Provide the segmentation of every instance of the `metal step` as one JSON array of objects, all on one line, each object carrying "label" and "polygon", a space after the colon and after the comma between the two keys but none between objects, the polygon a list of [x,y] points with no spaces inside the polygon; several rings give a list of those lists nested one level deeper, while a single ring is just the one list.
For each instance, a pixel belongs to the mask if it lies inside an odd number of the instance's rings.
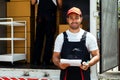
[{"label": "metal step", "polygon": [[[58,69],[24,69],[10,68],[0,68],[0,77],[8,77],[23,78],[39,78],[37,79],[41,80],[45,78],[47,79],[45,80],[59,80],[60,70]],[[99,74],[98,78],[100,79],[98,80],[120,80],[120,72],[118,71],[116,72],[106,72],[102,74]]]},{"label": "metal step", "polygon": [[11,69],[7,68],[0,68],[0,77],[11,77],[22,78],[20,77],[25,78],[39,78],[37,79],[48,78],[45,80],[59,80],[60,70],[45,69],[17,69],[11,68],[13,69],[9,68]]},{"label": "metal step", "polygon": [[99,74],[99,80],[120,80],[120,72],[118,71],[116,72],[106,72],[102,74]]}]

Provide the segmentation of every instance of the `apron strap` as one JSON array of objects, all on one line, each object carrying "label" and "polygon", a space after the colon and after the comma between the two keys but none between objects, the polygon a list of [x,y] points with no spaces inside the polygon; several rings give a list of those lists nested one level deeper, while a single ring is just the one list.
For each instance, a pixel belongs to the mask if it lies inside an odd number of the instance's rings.
[{"label": "apron strap", "polygon": [[64,42],[67,41],[68,43],[68,36],[66,32],[63,32],[64,38]]},{"label": "apron strap", "polygon": [[67,69],[65,73],[64,80],[68,79],[67,78]]},{"label": "apron strap", "polygon": [[85,31],[82,36],[82,37],[80,41],[87,39],[86,38],[87,31]]},{"label": "apron strap", "polygon": [[85,80],[84,77],[83,71],[80,69],[80,72],[82,80]]}]

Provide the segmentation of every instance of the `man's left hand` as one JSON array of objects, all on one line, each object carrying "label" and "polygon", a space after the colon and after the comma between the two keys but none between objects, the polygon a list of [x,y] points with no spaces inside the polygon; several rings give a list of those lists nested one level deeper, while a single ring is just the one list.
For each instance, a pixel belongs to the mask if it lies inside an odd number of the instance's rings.
[{"label": "man's left hand", "polygon": [[82,65],[81,63],[80,68],[83,70],[87,70],[90,66],[89,67],[89,63],[85,62],[82,62]]}]

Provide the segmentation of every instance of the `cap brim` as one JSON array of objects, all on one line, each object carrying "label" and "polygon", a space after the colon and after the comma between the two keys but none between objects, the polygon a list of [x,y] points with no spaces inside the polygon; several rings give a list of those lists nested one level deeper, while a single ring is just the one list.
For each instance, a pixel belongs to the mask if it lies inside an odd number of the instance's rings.
[{"label": "cap brim", "polygon": [[67,15],[74,14],[81,15],[79,13],[75,12],[70,12],[68,13],[67,14]]}]

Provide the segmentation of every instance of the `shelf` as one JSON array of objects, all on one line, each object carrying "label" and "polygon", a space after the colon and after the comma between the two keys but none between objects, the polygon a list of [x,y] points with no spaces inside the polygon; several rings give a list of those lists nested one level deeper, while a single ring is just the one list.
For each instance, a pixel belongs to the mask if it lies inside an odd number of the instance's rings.
[{"label": "shelf", "polygon": [[[26,21],[14,21],[13,18],[0,18],[0,25],[10,26],[11,28],[11,37],[2,38],[4,37],[0,38],[0,41],[6,41],[10,40],[11,42],[11,53],[5,54],[1,54],[0,57],[0,61],[9,62],[13,63],[14,61],[25,60],[26,60],[27,48],[27,44],[26,40],[27,42],[26,37],[27,37],[26,34],[27,33],[26,29],[27,31],[26,26]],[[24,49],[25,47],[24,51],[25,49],[24,53],[15,53],[14,51],[14,47],[15,43],[14,45],[14,40],[19,40],[17,41],[24,40],[25,42],[25,46]],[[24,37],[25,38],[15,38],[14,35],[14,27],[15,27],[18,26],[22,27],[23,25],[24,29],[24,34],[25,32]]]},{"label": "shelf", "polygon": [[0,38],[0,40],[27,40],[24,38]]},{"label": "shelf", "polygon": [[14,22],[0,22],[0,25],[7,25],[12,26],[10,25],[17,26],[24,26],[26,25],[22,22],[24,21],[18,21],[20,22],[16,21],[12,21]]},{"label": "shelf", "polygon": [[4,25],[13,26],[11,27],[16,26],[26,26],[26,21],[14,21],[13,18],[0,18],[0,25]]},{"label": "shelf", "polygon": [[0,61],[4,61],[7,62],[11,61],[12,62],[13,61],[26,60],[26,54],[24,53],[14,53],[16,54],[11,55],[13,54],[4,54],[0,55]]}]

